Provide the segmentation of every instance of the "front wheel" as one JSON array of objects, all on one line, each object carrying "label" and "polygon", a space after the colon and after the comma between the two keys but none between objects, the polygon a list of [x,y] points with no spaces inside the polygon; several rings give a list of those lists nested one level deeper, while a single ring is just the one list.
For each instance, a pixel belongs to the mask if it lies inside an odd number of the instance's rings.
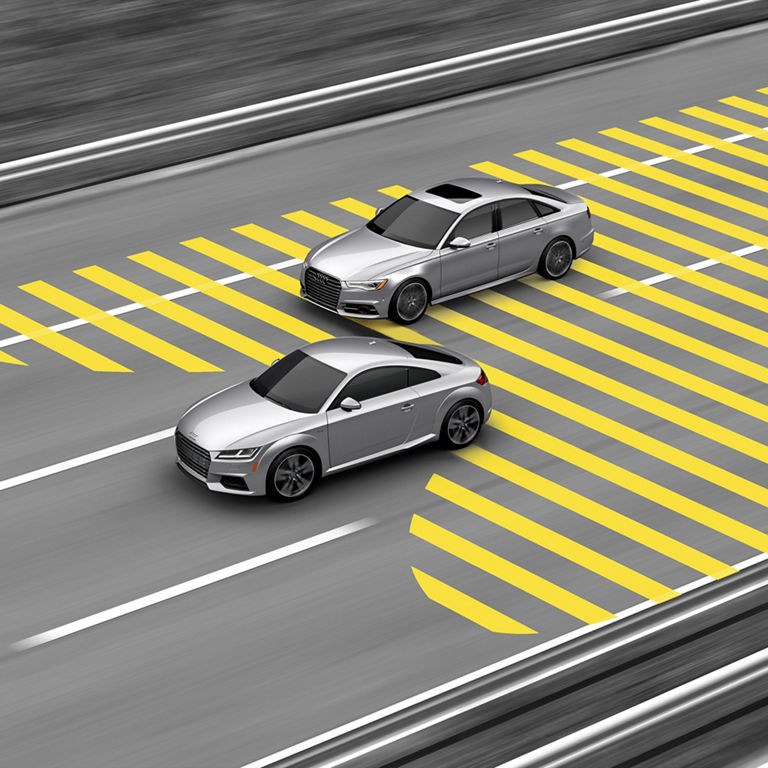
[{"label": "front wheel", "polygon": [[291,448],[280,454],[272,463],[267,474],[266,483],[266,491],[273,499],[283,502],[291,502],[302,498],[308,494],[314,485],[318,473],[314,458],[307,449],[299,448]]},{"label": "front wheel", "polygon": [[570,241],[563,237],[559,237],[551,241],[544,250],[540,258],[538,267],[538,271],[541,275],[550,279],[558,279],[564,276],[570,268],[574,257],[574,250]]},{"label": "front wheel", "polygon": [[458,449],[469,445],[478,435],[482,426],[481,408],[477,403],[471,400],[466,400],[458,403],[450,408],[443,421],[440,436],[440,442],[445,448]]},{"label": "front wheel", "polygon": [[394,293],[390,304],[389,313],[390,320],[402,324],[410,324],[416,322],[425,312],[429,303],[429,293],[426,285],[419,280],[408,280],[398,287]]}]

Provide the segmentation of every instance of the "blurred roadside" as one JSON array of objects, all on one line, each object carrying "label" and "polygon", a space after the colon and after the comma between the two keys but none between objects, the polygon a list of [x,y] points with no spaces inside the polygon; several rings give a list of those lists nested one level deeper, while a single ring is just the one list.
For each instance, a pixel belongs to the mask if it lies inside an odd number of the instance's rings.
[{"label": "blurred roadside", "polygon": [[442,0],[325,0],[133,0],[3,0],[4,23],[0,27],[0,162],[40,153],[406,67],[677,4],[675,0],[536,0],[467,0],[453,3]]}]

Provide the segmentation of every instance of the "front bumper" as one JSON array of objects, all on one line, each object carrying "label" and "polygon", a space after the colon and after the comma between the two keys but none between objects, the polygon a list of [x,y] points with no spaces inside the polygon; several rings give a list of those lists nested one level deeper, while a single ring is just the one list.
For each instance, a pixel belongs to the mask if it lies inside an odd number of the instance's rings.
[{"label": "front bumper", "polygon": [[300,277],[300,297],[321,308],[342,316],[371,319],[384,318],[388,316],[390,302],[394,289],[388,284],[378,291],[371,291],[346,287],[343,282],[337,300],[332,304],[320,301],[307,293],[304,277],[304,269]]},{"label": "front bumper", "polygon": [[219,462],[212,460],[207,475],[203,476],[200,472],[188,465],[177,455],[176,460],[177,466],[188,476],[204,484],[209,490],[222,493],[245,496],[257,496],[264,495],[266,491],[265,482],[266,471],[259,463],[254,470],[253,463],[235,462]]}]

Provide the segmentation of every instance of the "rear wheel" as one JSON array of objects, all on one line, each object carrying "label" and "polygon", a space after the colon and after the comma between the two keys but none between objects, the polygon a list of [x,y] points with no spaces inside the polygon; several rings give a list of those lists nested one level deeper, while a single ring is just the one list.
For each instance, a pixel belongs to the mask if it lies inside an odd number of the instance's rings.
[{"label": "rear wheel", "polygon": [[408,280],[397,288],[392,297],[389,310],[390,319],[401,324],[410,324],[416,322],[425,312],[429,303],[429,293],[426,285],[421,280]]},{"label": "rear wheel", "polygon": [[451,407],[443,420],[440,436],[440,440],[443,446],[452,449],[457,449],[469,445],[478,435],[482,426],[482,416],[481,407],[474,400],[463,400]]},{"label": "rear wheel", "polygon": [[288,502],[295,501],[307,495],[314,485],[318,471],[315,459],[309,451],[303,448],[291,448],[280,454],[272,463],[267,474],[266,487],[268,494],[273,498],[282,502]]},{"label": "rear wheel", "polygon": [[573,246],[569,240],[563,237],[558,237],[551,241],[544,250],[539,260],[538,270],[541,275],[550,279],[558,279],[564,276],[570,268],[574,257],[574,250]]}]

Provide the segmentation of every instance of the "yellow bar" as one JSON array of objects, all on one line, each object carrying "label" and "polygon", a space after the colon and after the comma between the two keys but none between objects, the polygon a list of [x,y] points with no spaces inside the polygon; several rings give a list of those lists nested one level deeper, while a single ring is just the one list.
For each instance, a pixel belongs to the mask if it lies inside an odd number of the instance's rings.
[{"label": "yellow bar", "polygon": [[733,107],[756,114],[762,117],[768,117],[768,107],[757,102],[739,97],[728,97],[720,100],[720,102]]},{"label": "yellow bar", "polygon": [[749,123],[732,118],[714,111],[698,107],[691,107],[680,111],[685,114],[720,126],[741,133],[749,135],[764,141],[768,141],[768,131]]},{"label": "yellow bar", "polygon": [[[518,157],[574,178],[583,180],[597,187],[708,228],[758,246],[762,248],[768,246],[768,237],[758,232],[731,223],[725,220],[672,201],[616,180],[612,178],[607,178],[576,165],[562,161],[554,157],[532,150],[517,153]],[[762,270],[768,278],[768,266]]]},{"label": "yellow bar", "polygon": [[695,130],[678,123],[657,117],[639,121],[662,131],[688,139],[697,143],[710,146],[718,150],[763,166],[768,166],[768,155],[732,142],[727,141],[711,134]]},{"label": "yellow bar", "polygon": [[214,372],[222,369],[170,343],[101,310],[97,307],[43,281],[35,281],[18,287],[19,288],[51,304],[120,339],[188,372]]},{"label": "yellow bar", "polygon": [[4,363],[23,366],[27,366],[27,364],[20,360],[7,353],[0,349],[0,363]]},{"label": "yellow bar", "polygon": [[205,294],[212,298],[308,342],[313,342],[331,338],[331,335],[291,315],[226,286],[222,285],[199,273],[151,252],[144,252],[127,257],[144,266]]},{"label": "yellow bar", "polygon": [[456,452],[458,456],[477,466],[600,525],[613,530],[624,536],[710,577],[721,578],[736,572],[734,568],[673,538],[617,512],[593,500],[477,446],[473,445]]},{"label": "yellow bar", "polygon": [[416,568],[412,568],[413,574],[422,590],[429,599],[461,616],[469,621],[495,633],[512,634],[537,634],[536,631],[500,612]]},{"label": "yellow bar", "polygon": [[521,590],[586,623],[597,623],[615,618],[613,614],[567,590],[487,550],[416,514],[411,519],[410,533],[417,537]]},{"label": "yellow bar", "polygon": [[614,139],[658,155],[666,156],[673,160],[705,172],[763,192],[768,192],[768,180],[736,169],[700,156],[645,137],[619,128],[613,128],[599,132]]},{"label": "yellow bar", "polygon": [[[428,309],[429,316],[445,324],[554,371],[624,402],[760,461],[768,463],[768,446],[671,404],[648,393],[622,383],[605,375],[478,321],[449,309],[442,304]],[[759,488],[768,494],[768,490],[756,486],[754,493]]]},{"label": "yellow bar", "polygon": [[377,209],[373,206],[352,198],[345,198],[343,199],[331,202],[332,205],[365,219],[372,219],[376,214]]},{"label": "yellow bar", "polygon": [[0,322],[13,330],[17,333],[21,334],[91,370],[101,372],[131,372],[131,369],[125,367],[71,339],[27,317],[4,305],[0,305]]},{"label": "yellow bar", "polygon": [[392,197],[398,199],[410,193],[411,190],[402,186],[398,185],[393,185],[377,190],[381,193],[387,196]]},{"label": "yellow bar", "polygon": [[333,222],[302,210],[291,212],[292,213],[283,214],[283,218],[329,237],[334,237],[348,231],[345,227],[338,225]]},{"label": "yellow bar", "polygon": [[248,224],[240,227],[232,228],[235,232],[275,250],[298,260],[304,260],[310,249],[307,247],[295,241],[254,224]]},{"label": "yellow bar", "polygon": [[75,273],[129,300],[143,305],[147,308],[163,316],[264,364],[269,365],[282,354],[244,335],[226,327],[202,315],[168,300],[161,296],[98,266],[92,266],[74,271]]},{"label": "yellow bar", "polygon": [[678,596],[678,592],[606,556],[519,514],[435,473],[427,484],[426,489],[527,540],[650,600],[661,602]]}]

